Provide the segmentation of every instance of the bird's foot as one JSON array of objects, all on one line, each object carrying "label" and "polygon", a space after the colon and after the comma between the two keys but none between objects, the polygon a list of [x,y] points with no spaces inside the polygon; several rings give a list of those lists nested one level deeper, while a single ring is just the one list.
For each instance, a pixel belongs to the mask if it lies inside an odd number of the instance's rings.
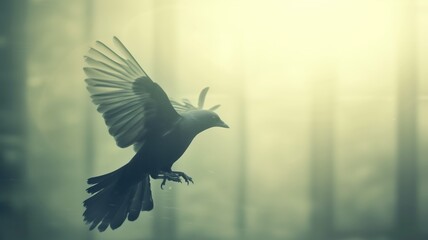
[{"label": "bird's foot", "polygon": [[182,183],[181,179],[182,177],[188,186],[190,182],[193,183],[194,183],[192,178],[183,172],[175,171],[166,172],[164,171],[160,171],[154,177],[153,175],[151,176],[155,179],[163,179],[163,180],[160,187],[161,187],[162,190],[164,186],[165,186],[167,181],[172,181]]},{"label": "bird's foot", "polygon": [[162,171],[157,174],[156,178],[162,178],[163,180],[161,184],[161,188],[162,190],[165,185],[167,180],[170,181],[179,182],[181,183],[180,175],[174,172],[166,172]]},{"label": "bird's foot", "polygon": [[178,175],[184,179],[184,180],[187,184],[188,186],[190,182],[193,183],[194,183],[192,178],[183,172],[175,171],[172,172]]}]

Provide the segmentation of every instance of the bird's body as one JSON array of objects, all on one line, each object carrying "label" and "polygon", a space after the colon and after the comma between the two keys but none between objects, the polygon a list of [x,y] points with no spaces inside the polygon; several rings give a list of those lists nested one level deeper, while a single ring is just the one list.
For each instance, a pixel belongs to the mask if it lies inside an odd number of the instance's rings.
[{"label": "bird's body", "polygon": [[91,48],[85,62],[90,66],[83,69],[88,77],[86,81],[93,101],[98,107],[98,111],[102,113],[110,133],[114,137],[119,147],[127,147],[133,144],[137,154],[124,166],[110,173],[87,179],[91,186],[86,190],[93,195],[83,202],[86,209],[83,215],[91,230],[98,226],[99,231],[103,231],[109,226],[114,229],[122,225],[126,218],[131,221],[136,220],[141,211],[150,211],[154,208],[150,185],[150,176],[154,179],[163,179],[161,187],[168,181],[181,182],[182,177],[187,183],[193,182],[191,177],[182,172],[172,171],[172,166],[184,153],[196,135],[205,130],[214,126],[228,127],[213,111],[218,105],[208,110],[202,110],[203,104],[208,88],[204,89],[200,94],[198,108],[186,101],[182,104],[177,102],[171,101],[159,85],[152,81],[121,42],[115,37],[114,42],[124,56],[119,55],[101,42],[97,42],[98,49]]},{"label": "bird's body", "polygon": [[160,171],[170,171],[173,164],[179,159],[189,146],[196,134],[189,123],[191,123],[181,116],[173,126],[171,130],[166,130],[166,132],[154,133],[148,136],[142,147],[138,150],[136,156],[144,156],[147,161],[147,165],[143,166],[144,170],[149,171],[152,175]]}]

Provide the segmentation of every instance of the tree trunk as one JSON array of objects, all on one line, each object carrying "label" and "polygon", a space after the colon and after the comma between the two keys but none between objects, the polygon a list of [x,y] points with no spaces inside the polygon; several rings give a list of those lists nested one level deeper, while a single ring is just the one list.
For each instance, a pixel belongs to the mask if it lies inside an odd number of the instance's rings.
[{"label": "tree trunk", "polygon": [[399,66],[397,90],[397,154],[397,186],[396,193],[397,195],[395,228],[397,232],[396,239],[416,239],[418,228],[418,197],[417,144],[417,132],[416,128],[417,124],[417,83],[417,54],[416,50],[417,30],[417,13],[416,2],[412,0],[402,0],[402,16],[399,37]]},{"label": "tree trunk", "polygon": [[[159,82],[167,93],[171,96],[175,95],[174,93],[176,85],[174,81],[177,77],[175,73],[175,61],[176,51],[175,42],[177,41],[175,32],[177,20],[174,1],[163,0],[161,1],[154,1],[154,60],[154,74],[149,76],[156,76],[154,81]],[[160,190],[157,180],[155,185],[153,181],[152,188],[157,194],[158,198],[156,200],[154,226],[154,237],[157,239],[162,239],[173,240],[177,238],[177,213],[176,192],[173,185],[177,183],[168,182],[164,190]]]},{"label": "tree trunk", "polygon": [[318,81],[314,81],[313,86],[312,120],[311,153],[311,169],[310,167],[312,208],[311,217],[312,239],[317,240],[328,240],[332,238],[334,221],[334,186],[333,182],[334,178],[333,166],[334,154],[334,147],[333,130],[334,132],[335,81],[334,77],[329,66],[323,66],[327,68],[321,70]]},{"label": "tree trunk", "polygon": [[27,239],[28,227],[26,213],[26,171],[26,145],[27,135],[26,127],[27,123],[26,118],[25,90],[26,82],[26,55],[25,51],[26,47],[25,25],[26,19],[26,10],[27,2],[24,0],[4,0],[0,2],[0,54],[1,58],[0,67],[0,169],[0,239]]}]

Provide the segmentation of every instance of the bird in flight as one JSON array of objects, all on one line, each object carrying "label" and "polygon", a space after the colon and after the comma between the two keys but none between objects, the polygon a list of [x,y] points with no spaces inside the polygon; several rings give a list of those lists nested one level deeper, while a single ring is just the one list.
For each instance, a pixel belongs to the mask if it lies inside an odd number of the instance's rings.
[{"label": "bird in flight", "polygon": [[99,41],[90,49],[85,57],[85,64],[84,71],[87,77],[85,81],[92,100],[103,117],[110,133],[114,138],[119,147],[124,148],[133,145],[136,154],[127,164],[112,172],[87,179],[89,186],[86,191],[92,195],[83,202],[85,209],[83,216],[91,230],[97,227],[100,232],[104,231],[110,226],[112,230],[120,227],[126,219],[133,221],[137,219],[141,211],[150,211],[154,208],[150,184],[150,178],[162,180],[161,189],[167,181],[193,183],[192,178],[183,172],[172,170],[172,166],[183,154],[197,134],[212,127],[229,128],[214,111],[220,106],[219,104],[204,111],[203,107],[208,88],[203,89],[199,96],[198,106],[194,106],[187,99],[182,102],[171,101],[161,87],[150,78],[124,45],[118,38],[114,37],[113,42],[119,53]]}]

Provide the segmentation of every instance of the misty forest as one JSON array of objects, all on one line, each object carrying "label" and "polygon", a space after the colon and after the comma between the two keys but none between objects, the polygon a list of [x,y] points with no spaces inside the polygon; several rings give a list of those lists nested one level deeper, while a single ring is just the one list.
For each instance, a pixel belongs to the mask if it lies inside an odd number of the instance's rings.
[{"label": "misty forest", "polygon": [[[0,9],[0,239],[9,240],[116,240],[275,240],[425,240],[428,236],[428,0],[125,0],[119,1],[107,0],[1,0]],[[111,45],[114,36],[120,38],[147,73],[174,100],[188,99],[195,103],[202,88],[210,87],[205,106],[222,105],[216,111],[231,128],[208,130],[199,134],[173,168],[191,175],[195,184],[169,182],[161,189],[161,180],[151,180],[154,209],[140,214],[136,221],[127,221],[117,230],[90,231],[83,220],[83,201],[90,196],[86,191],[88,178],[112,171],[127,163],[135,154],[133,148],[119,148],[86,90],[84,68],[84,56],[97,40]]]}]

